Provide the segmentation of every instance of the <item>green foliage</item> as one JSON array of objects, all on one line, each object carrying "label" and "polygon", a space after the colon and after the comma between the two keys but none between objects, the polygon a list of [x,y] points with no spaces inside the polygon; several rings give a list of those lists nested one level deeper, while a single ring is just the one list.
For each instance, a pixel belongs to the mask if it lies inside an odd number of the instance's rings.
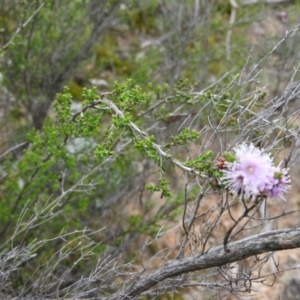
[{"label": "green foliage", "polygon": [[155,147],[154,146],[155,137],[154,136],[150,136],[150,137],[142,139],[141,138],[137,138],[135,141],[135,148],[144,155],[148,156],[146,157],[148,158],[156,162],[156,163],[160,163],[160,157]]},{"label": "green foliage", "polygon": [[190,80],[188,78],[182,77],[177,81],[176,80],[176,84],[174,86],[173,91],[176,93],[180,93],[185,91],[189,91],[191,87]]},{"label": "green foliage", "polygon": [[140,225],[142,221],[141,216],[139,215],[130,215],[129,217],[128,215],[128,220],[130,227],[136,227],[140,226]]},{"label": "green foliage", "polygon": [[140,105],[144,103],[144,102],[148,100],[148,98],[147,94],[143,91],[141,87],[137,85],[134,85],[132,80],[131,79],[127,79],[122,85],[117,82],[114,83],[114,93],[117,97],[119,106],[122,110],[127,110],[125,111],[131,110],[135,107]]},{"label": "green foliage", "polygon": [[[48,1],[35,17],[16,37],[13,44],[5,55],[7,59],[11,60],[11,66],[9,69],[5,68],[1,68],[5,79],[5,84],[11,88],[19,99],[25,101],[30,101],[29,97],[37,96],[41,96],[41,92],[46,93],[51,93],[47,89],[44,79],[55,69],[55,76],[59,76],[63,72],[66,65],[72,62],[74,58],[90,33],[91,29],[87,22],[84,27],[82,22],[85,18],[86,10],[86,1],[75,1],[63,3],[56,1]],[[29,5],[24,7],[21,3],[14,3],[17,1],[11,1],[10,5],[3,5],[1,13],[4,19],[6,36],[12,36],[19,25],[18,22],[20,15],[25,14],[24,21],[34,12],[35,5]],[[68,51],[62,51],[68,43]],[[26,74],[27,84],[25,85],[23,80]],[[26,51],[20,51],[21,44]],[[34,66],[43,66],[43,68],[38,68]],[[74,25],[70,28],[70,22]],[[76,23],[78,24],[75,28],[73,27]],[[13,77],[14,82],[10,81]],[[34,34],[31,33],[34,29]]]},{"label": "green foliage", "polygon": [[97,145],[96,148],[95,152],[94,150],[94,155],[97,157],[100,162],[102,162],[105,158],[114,154],[114,152],[107,147],[109,146],[103,145]]},{"label": "green foliage", "polygon": [[99,98],[98,93],[96,89],[96,88],[89,89],[85,88],[84,87],[82,96],[83,98],[83,105],[87,105],[94,104],[94,101],[98,99]]},{"label": "green foliage", "polygon": [[166,197],[171,197],[172,195],[172,194],[169,188],[170,181],[164,178],[160,178],[162,179],[159,179],[158,183],[156,186],[149,184],[146,185],[146,187],[149,191],[154,192],[161,192],[161,198]]},{"label": "green foliage", "polygon": [[188,146],[188,145],[191,141],[195,141],[199,136],[199,132],[195,131],[197,130],[192,130],[188,128],[185,128],[181,133],[172,137],[173,142],[169,145],[171,146],[176,145],[181,145]]},{"label": "green foliage", "polygon": [[223,155],[226,161],[229,161],[227,162],[233,163],[235,161],[235,157],[233,153],[227,152],[226,151]]},{"label": "green foliage", "polygon": [[187,166],[194,168],[200,171],[200,172],[205,171],[209,171],[209,170],[212,166],[211,158],[213,153],[212,151],[208,151],[202,155],[199,156],[195,159],[191,160],[186,163]]}]

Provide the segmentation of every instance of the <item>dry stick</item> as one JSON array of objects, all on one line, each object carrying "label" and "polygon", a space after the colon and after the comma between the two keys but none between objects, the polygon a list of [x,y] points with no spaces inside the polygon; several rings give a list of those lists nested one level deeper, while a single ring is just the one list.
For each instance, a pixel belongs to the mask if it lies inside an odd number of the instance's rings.
[{"label": "dry stick", "polygon": [[206,238],[204,242],[203,243],[202,250],[202,254],[206,253],[205,252],[205,249],[208,241],[211,236],[212,233],[217,223],[218,223],[226,209],[226,205],[221,205],[221,208],[217,216],[213,222],[209,231],[206,235]]},{"label": "dry stick", "polygon": [[293,36],[298,29],[299,31],[300,25],[300,24],[297,24],[296,26],[291,29],[291,30],[286,32],[285,36],[267,53],[263,58],[261,58],[259,62],[254,65],[254,66],[248,75],[246,79],[247,80],[249,80],[254,72],[270,55],[276,51],[278,47],[282,44],[289,38]]},{"label": "dry stick", "polygon": [[[295,148],[296,144],[296,140],[295,138],[292,142],[292,145],[290,147],[290,151],[288,157],[284,158],[284,168],[288,168],[289,163],[291,160],[292,154]],[[298,130],[298,134],[299,136],[299,132]]]},{"label": "dry stick", "polygon": [[[202,192],[198,194],[196,201],[196,207],[195,207],[193,215],[189,223],[188,228],[187,230],[184,226],[185,233],[186,231],[186,236],[188,236],[192,226],[196,218],[196,215],[198,211],[200,204],[200,203],[204,196],[205,195],[204,192]],[[184,220],[183,218],[183,222],[184,224]],[[185,211],[186,213],[186,208]],[[185,217],[185,214],[184,215]]]},{"label": "dry stick", "polygon": [[[298,212],[300,212],[300,208],[299,210],[294,210],[286,212],[283,211],[283,212],[273,217],[270,217],[266,218],[266,220],[272,220],[278,219],[284,216],[285,216]],[[264,218],[256,218],[248,216],[249,218],[253,220],[257,220],[261,221],[265,220]]]},{"label": "dry stick", "polygon": [[185,246],[188,241],[190,231],[192,226],[194,222],[197,217],[196,215],[198,211],[200,204],[200,203],[204,196],[204,192],[200,193],[199,193],[196,200],[196,206],[194,210],[193,216],[192,216],[187,229],[185,226],[185,219],[187,203],[187,198],[186,196],[185,203],[184,212],[182,221],[182,225],[186,234],[184,240],[181,244],[180,248],[177,255],[176,255],[175,259],[178,259],[182,254]]},{"label": "dry stick", "polygon": [[[187,183],[185,185],[185,202],[183,215],[182,220],[182,225],[186,235],[187,238],[189,233],[185,226],[185,220],[186,212],[188,204],[188,198]],[[181,252],[180,250],[179,253]]]},{"label": "dry stick", "polygon": [[233,217],[230,210],[230,207],[234,205],[235,204],[230,205],[228,201],[229,196],[229,192],[227,189],[226,194],[226,203],[228,208],[228,212],[230,217],[234,223],[238,223],[237,222]]},{"label": "dry stick", "polygon": [[231,243],[227,245],[228,252],[223,251],[223,246],[219,246],[211,249],[208,253],[201,255],[201,254],[179,260],[170,261],[162,267],[152,272],[145,276],[139,278],[134,287],[121,294],[114,295],[105,299],[110,300],[133,299],[137,296],[153,287],[164,280],[187,273],[214,267],[219,267],[231,263],[240,261],[252,256],[274,251],[278,251],[290,249],[300,248],[300,227],[296,228],[283,230],[276,230],[260,234]]},{"label": "dry stick", "polygon": [[238,224],[241,220],[247,216],[249,212],[255,208],[262,200],[260,199],[258,203],[254,203],[252,206],[248,207],[246,205],[244,201],[244,199],[242,199],[243,205],[244,203],[244,208],[245,208],[243,213],[238,219],[230,228],[227,232],[224,238],[223,247],[224,245],[224,252],[227,252],[227,246],[230,235],[233,230]]},{"label": "dry stick", "polygon": [[[232,239],[245,229],[245,228],[250,221],[253,220],[253,216],[257,213],[259,207],[257,207],[257,211],[256,209],[251,216],[247,216],[248,218],[249,219],[245,222],[246,223],[242,225],[241,228],[240,228],[231,236],[231,240]],[[260,223],[260,224],[254,227],[253,228],[261,226],[262,223]],[[264,219],[263,219],[260,221],[264,221]]]}]

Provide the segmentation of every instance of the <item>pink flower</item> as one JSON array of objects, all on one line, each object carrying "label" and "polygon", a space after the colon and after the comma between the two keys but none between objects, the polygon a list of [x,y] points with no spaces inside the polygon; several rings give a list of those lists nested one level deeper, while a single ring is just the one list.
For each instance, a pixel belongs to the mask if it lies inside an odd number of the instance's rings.
[{"label": "pink flower", "polygon": [[263,150],[258,149],[251,144],[250,145],[242,144],[234,148],[234,158],[232,162],[226,161],[225,164],[225,168],[222,169],[223,175],[222,180],[227,188],[238,195],[242,195],[248,198],[260,196],[277,197],[283,198],[283,194],[289,190],[290,184],[290,180],[286,170],[285,169],[281,170],[280,167],[274,167],[272,157]]},{"label": "pink flower", "polygon": [[283,195],[288,192],[289,192],[291,188],[290,184],[291,182],[290,177],[287,172],[288,172],[287,169],[280,169],[279,165],[278,167],[274,167],[272,176],[269,177],[269,181],[267,182],[265,187],[264,192],[267,196],[271,198],[275,197],[279,197],[285,201],[287,201],[286,200]]}]

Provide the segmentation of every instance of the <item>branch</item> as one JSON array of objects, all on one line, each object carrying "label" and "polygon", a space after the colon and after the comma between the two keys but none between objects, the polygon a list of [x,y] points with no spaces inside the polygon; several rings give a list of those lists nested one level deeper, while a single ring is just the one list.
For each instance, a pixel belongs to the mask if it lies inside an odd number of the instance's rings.
[{"label": "branch", "polygon": [[[159,156],[165,158],[165,159],[170,161],[175,165],[181,169],[192,174],[194,174],[202,178],[209,179],[206,175],[199,172],[193,168],[187,166],[182,162],[172,157],[165,152],[159,144],[153,143],[153,146],[157,152]],[[96,105],[100,102],[101,103],[102,102],[114,112],[114,114],[120,118],[124,118],[124,114],[112,101],[105,99],[101,99],[99,100],[94,102],[94,105]],[[132,131],[136,133],[140,138],[144,139],[148,137],[148,134],[140,129],[135,123],[129,121],[129,125]]]},{"label": "branch", "polygon": [[226,38],[226,52],[227,60],[230,60],[231,56],[231,48],[230,43],[231,45],[232,28],[235,21],[236,15],[236,11],[238,7],[238,6],[235,0],[230,0],[231,10],[229,24],[229,30],[227,31]]},{"label": "branch", "polygon": [[13,42],[13,41],[18,34],[26,27],[37,14],[42,8],[43,7],[45,3],[42,3],[32,14],[27,20],[27,21],[21,24],[20,25],[17,29],[13,36],[11,38],[2,48],[3,51],[7,49]]},{"label": "branch", "polygon": [[168,261],[163,267],[144,276],[137,278],[135,283],[128,288],[124,293],[107,298],[109,300],[133,299],[137,296],[165,280],[172,277],[196,271],[215,267],[219,267],[227,264],[240,261],[252,256],[262,254],[271,251],[279,251],[289,249],[300,248],[300,228],[292,228],[294,229],[277,230],[264,233],[243,239],[229,244],[225,254],[222,246],[211,248],[208,253],[201,255],[201,254],[179,260]]}]

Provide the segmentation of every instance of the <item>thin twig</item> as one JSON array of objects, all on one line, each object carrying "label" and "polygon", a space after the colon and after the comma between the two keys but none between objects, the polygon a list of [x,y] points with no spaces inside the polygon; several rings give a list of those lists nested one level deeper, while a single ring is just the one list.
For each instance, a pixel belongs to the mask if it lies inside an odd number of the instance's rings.
[{"label": "thin twig", "polygon": [[42,8],[45,5],[44,1],[32,14],[27,20],[18,27],[16,31],[8,42],[3,46],[1,48],[3,51],[7,49],[13,42],[13,41],[18,34],[26,27],[37,14]]}]

